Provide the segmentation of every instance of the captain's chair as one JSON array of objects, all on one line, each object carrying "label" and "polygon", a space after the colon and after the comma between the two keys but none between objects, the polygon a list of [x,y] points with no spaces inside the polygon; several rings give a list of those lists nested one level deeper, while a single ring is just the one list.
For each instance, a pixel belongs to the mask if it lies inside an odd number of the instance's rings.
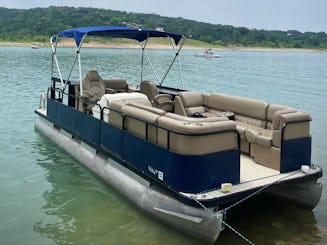
[{"label": "captain's chair", "polygon": [[83,98],[85,98],[84,102],[83,100],[84,106],[82,107],[85,107],[84,111],[89,112],[90,112],[92,108],[95,104],[101,97],[101,96],[105,94],[105,87],[102,79],[98,72],[93,70],[88,72],[87,73],[82,82],[83,94]]},{"label": "captain's chair", "polygon": [[150,101],[152,105],[153,106],[157,108],[163,109],[163,110],[172,112],[174,108],[174,103],[172,100],[172,95],[168,94],[159,94],[159,91],[156,85],[151,81],[142,81],[140,84],[140,92],[146,95]]}]

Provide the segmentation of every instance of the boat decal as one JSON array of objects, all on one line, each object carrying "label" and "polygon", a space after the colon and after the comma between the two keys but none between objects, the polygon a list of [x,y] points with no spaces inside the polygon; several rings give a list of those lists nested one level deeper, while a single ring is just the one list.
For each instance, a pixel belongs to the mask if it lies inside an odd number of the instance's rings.
[{"label": "boat decal", "polygon": [[149,172],[156,176],[157,176],[158,179],[162,181],[163,181],[164,177],[164,173],[163,172],[156,169],[149,165],[148,168]]}]

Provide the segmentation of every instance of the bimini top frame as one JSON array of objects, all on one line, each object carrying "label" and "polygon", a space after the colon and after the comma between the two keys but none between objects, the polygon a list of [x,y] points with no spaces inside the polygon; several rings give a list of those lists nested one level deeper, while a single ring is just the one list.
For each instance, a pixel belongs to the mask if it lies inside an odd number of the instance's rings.
[{"label": "bimini top frame", "polygon": [[[160,85],[162,84],[172,66],[177,59],[179,63],[182,86],[183,86],[181,67],[180,61],[178,56],[181,49],[184,43],[185,39],[183,35],[166,32],[147,29],[141,29],[132,27],[116,26],[96,26],[92,27],[85,27],[77,28],[61,31],[57,35],[52,37],[50,41],[52,49],[52,69],[55,62],[63,90],[65,89],[67,83],[63,80],[56,54],[57,42],[59,37],[73,38],[75,42],[76,48],[76,55],[73,64],[66,81],[68,81],[70,77],[77,60],[79,65],[79,79],[81,96],[83,95],[82,82],[82,76],[80,54],[80,50],[83,43],[84,38],[88,35],[92,35],[113,38],[126,38],[133,39],[138,41],[142,49],[141,76],[142,81],[143,66],[144,56],[145,54],[157,79]],[[148,38],[152,37],[161,37],[170,38],[172,46],[175,52],[175,56],[170,65],[162,80],[160,82],[155,72],[152,64],[149,58],[145,52],[146,47]]]}]

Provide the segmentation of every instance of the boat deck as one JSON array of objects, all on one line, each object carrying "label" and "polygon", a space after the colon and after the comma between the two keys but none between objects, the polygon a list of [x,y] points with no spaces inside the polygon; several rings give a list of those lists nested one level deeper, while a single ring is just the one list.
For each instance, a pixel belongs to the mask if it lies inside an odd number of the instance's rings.
[{"label": "boat deck", "polygon": [[278,183],[282,183],[284,181],[300,178],[304,176],[309,174],[313,174],[319,171],[319,169],[310,168],[309,173],[304,173],[299,170],[287,173],[281,173],[278,171],[255,163],[251,157],[242,154],[241,156],[240,167],[241,171],[240,176],[240,184],[233,185],[232,191],[228,192],[224,192],[220,189],[211,190],[203,193],[195,194],[186,193],[180,192],[180,194],[185,196],[189,198],[195,198],[200,201],[206,201],[208,200],[222,198],[237,194],[242,192],[246,192],[252,190],[254,191],[265,186],[278,182]]},{"label": "boat deck", "polygon": [[241,171],[240,176],[240,182],[243,183],[249,182],[260,179],[265,178],[272,176],[280,175],[280,172],[276,170],[260,165],[254,162],[254,160],[250,157],[242,154],[241,156],[240,163],[240,167]]}]

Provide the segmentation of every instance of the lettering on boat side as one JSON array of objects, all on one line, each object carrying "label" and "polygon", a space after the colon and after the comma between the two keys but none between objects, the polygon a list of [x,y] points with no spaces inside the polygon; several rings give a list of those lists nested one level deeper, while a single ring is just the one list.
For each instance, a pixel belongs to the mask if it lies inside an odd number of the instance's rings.
[{"label": "lettering on boat side", "polygon": [[163,182],[163,172],[159,171],[158,172],[158,179],[162,180]]},{"label": "lettering on boat side", "polygon": [[163,181],[164,177],[164,176],[163,172],[156,169],[151,166],[148,166],[148,168],[149,172],[156,176],[157,176],[158,179],[162,181]]}]

